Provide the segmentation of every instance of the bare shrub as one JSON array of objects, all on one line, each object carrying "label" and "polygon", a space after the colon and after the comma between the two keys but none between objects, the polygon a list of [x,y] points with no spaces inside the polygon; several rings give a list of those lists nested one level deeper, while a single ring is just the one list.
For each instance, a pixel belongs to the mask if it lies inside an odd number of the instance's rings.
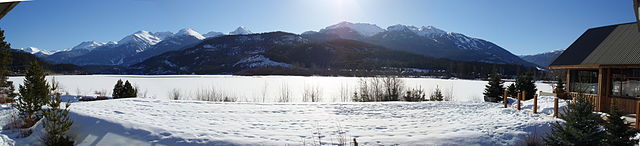
[{"label": "bare shrub", "polygon": [[320,100],[321,95],[321,91],[319,86],[314,86],[308,87],[310,86],[305,86],[303,94],[303,102],[319,102]]},{"label": "bare shrub", "polygon": [[447,101],[453,101],[454,94],[453,89],[453,85],[449,88],[444,90],[444,99],[442,100]]},{"label": "bare shrub", "polygon": [[338,90],[339,92],[340,102],[347,102],[351,100],[351,93],[347,84],[343,83],[342,83],[339,88]]},{"label": "bare shrub", "polygon": [[282,82],[280,93],[280,98],[279,96],[278,102],[290,102],[290,99],[291,91],[288,85],[289,84],[283,83]]},{"label": "bare shrub", "polygon": [[402,93],[403,93],[404,83],[402,80],[394,76],[388,76],[384,77],[361,78],[359,81],[359,87],[354,94],[353,101],[362,102],[366,102],[389,101],[399,101]]},{"label": "bare shrub", "polygon": [[179,89],[175,88],[173,88],[169,93],[171,99],[174,100],[180,100],[181,98],[181,94]]},{"label": "bare shrub", "polygon": [[106,89],[101,89],[103,90],[98,90],[94,91],[94,94],[100,96],[107,96],[108,92]]},{"label": "bare shrub", "polygon": [[262,102],[264,103],[266,100],[268,89],[268,84],[265,80],[263,87],[262,94]]},{"label": "bare shrub", "polygon": [[210,88],[203,88],[199,89],[196,91],[195,96],[196,100],[204,101],[223,102],[235,102],[239,99],[237,97],[226,94],[217,90],[216,88],[212,87]]}]

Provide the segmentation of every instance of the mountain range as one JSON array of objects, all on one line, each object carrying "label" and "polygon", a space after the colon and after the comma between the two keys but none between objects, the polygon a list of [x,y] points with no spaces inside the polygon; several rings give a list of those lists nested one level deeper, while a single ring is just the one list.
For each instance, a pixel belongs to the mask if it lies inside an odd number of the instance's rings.
[{"label": "mountain range", "polygon": [[525,55],[519,56],[523,59],[529,62],[531,62],[542,67],[546,68],[559,56],[564,52],[564,49],[560,50],[558,50],[547,52],[531,55]]},{"label": "mountain range", "polygon": [[[389,60],[389,56],[378,54],[378,56],[367,56],[376,54],[372,52],[392,52],[406,56],[416,55],[424,57],[409,57],[415,59],[427,61],[441,60],[450,60],[456,62],[477,62],[491,64],[511,64],[533,67],[539,66],[526,61],[491,42],[457,33],[445,31],[432,26],[425,26],[419,27],[403,25],[393,25],[384,29],[373,24],[342,22],[316,31],[310,31],[298,34],[284,32],[254,33],[244,27],[240,27],[226,34],[214,31],[207,33],[203,35],[191,29],[181,29],[177,33],[169,32],[157,32],[139,31],[127,36],[116,42],[99,42],[91,41],[83,42],[74,47],[52,53],[31,49],[31,52],[39,52],[38,56],[48,61],[59,64],[123,66],[127,68],[131,73],[178,74],[196,73],[201,74],[215,74],[233,73],[247,69],[268,66],[291,67],[295,66],[300,69],[308,69],[312,66],[330,68],[337,68],[354,67],[342,61],[357,61],[371,63],[382,63],[378,57],[386,58],[393,65],[406,66],[397,58]],[[307,59],[319,54],[308,54],[299,50],[324,52],[326,56],[315,56],[326,61],[317,62],[293,57],[284,57],[276,52],[284,48],[295,49],[278,53],[288,53],[294,55],[307,55],[302,57]],[[344,54],[350,54],[361,59],[354,59]],[[433,64],[419,67],[434,66]]]}]

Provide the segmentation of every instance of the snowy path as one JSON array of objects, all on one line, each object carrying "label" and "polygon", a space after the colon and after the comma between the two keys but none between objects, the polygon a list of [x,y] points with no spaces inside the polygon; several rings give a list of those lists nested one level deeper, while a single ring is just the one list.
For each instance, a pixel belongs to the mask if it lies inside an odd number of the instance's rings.
[{"label": "snowy path", "polygon": [[350,141],[355,137],[360,144],[371,145],[381,144],[385,145],[400,144],[406,145],[425,144],[448,145],[520,145],[530,132],[540,136],[546,134],[551,123],[557,121],[551,118],[513,110],[500,108],[501,104],[460,102],[433,102],[411,103],[400,102],[382,103],[287,103],[283,104],[273,103],[222,103],[191,101],[175,101],[144,99],[126,99],[76,103],[72,105],[72,118],[75,122],[72,131],[76,136],[80,145],[116,145],[120,144],[151,145],[203,145],[254,144],[259,145],[308,144],[321,142],[325,144],[339,142],[341,138]]}]

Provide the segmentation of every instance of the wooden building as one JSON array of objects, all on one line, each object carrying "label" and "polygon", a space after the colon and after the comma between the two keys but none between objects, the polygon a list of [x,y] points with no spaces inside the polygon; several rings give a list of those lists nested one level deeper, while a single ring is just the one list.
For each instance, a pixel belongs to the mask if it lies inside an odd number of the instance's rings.
[{"label": "wooden building", "polygon": [[635,113],[637,104],[640,100],[640,31],[638,23],[628,23],[599,27],[589,29],[582,35],[550,65],[550,69],[564,70],[566,73],[567,91],[574,96],[578,93],[582,93],[587,96],[589,101],[593,102],[597,111],[608,111],[613,104],[626,113]]}]

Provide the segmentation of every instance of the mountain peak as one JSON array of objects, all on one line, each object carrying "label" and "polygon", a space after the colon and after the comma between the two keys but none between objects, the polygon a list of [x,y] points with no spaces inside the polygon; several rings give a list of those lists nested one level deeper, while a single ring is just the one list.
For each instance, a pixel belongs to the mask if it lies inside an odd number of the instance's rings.
[{"label": "mountain peak", "polygon": [[77,50],[81,49],[92,50],[98,47],[106,45],[107,43],[98,42],[94,41],[87,41],[83,42],[72,48],[72,50]]},{"label": "mountain peak", "polygon": [[239,35],[252,34],[252,32],[244,27],[242,26],[239,27],[235,30],[229,33],[231,35]]},{"label": "mountain peak", "polygon": [[447,32],[443,30],[437,28],[433,26],[423,26],[419,28],[418,27],[405,25],[398,24],[396,25],[390,26],[386,29],[389,31],[408,31],[412,32],[421,36],[433,35],[438,34],[446,34]]},{"label": "mountain peak", "polygon": [[325,31],[333,29],[342,28],[349,28],[359,33],[364,36],[368,36],[366,37],[372,36],[381,32],[384,32],[385,30],[381,28],[374,24],[364,23],[353,23],[344,21],[337,24],[329,26],[322,30],[320,32]]},{"label": "mountain peak", "polygon": [[152,45],[156,44],[161,41],[161,39],[147,31],[143,30],[142,30],[135,33],[125,37],[119,41],[118,40],[118,44],[126,44],[130,43],[143,42],[149,44],[147,45]]},{"label": "mountain peak", "polygon": [[39,49],[40,48],[33,47],[31,46],[29,47],[18,49],[24,52],[26,52],[32,54],[36,54],[51,55],[52,53],[48,51]]},{"label": "mountain peak", "polygon": [[205,37],[201,35],[201,34],[194,30],[190,28],[184,28],[186,29],[182,29],[178,31],[175,35],[178,36],[192,36],[196,38],[201,40],[205,39]]}]

